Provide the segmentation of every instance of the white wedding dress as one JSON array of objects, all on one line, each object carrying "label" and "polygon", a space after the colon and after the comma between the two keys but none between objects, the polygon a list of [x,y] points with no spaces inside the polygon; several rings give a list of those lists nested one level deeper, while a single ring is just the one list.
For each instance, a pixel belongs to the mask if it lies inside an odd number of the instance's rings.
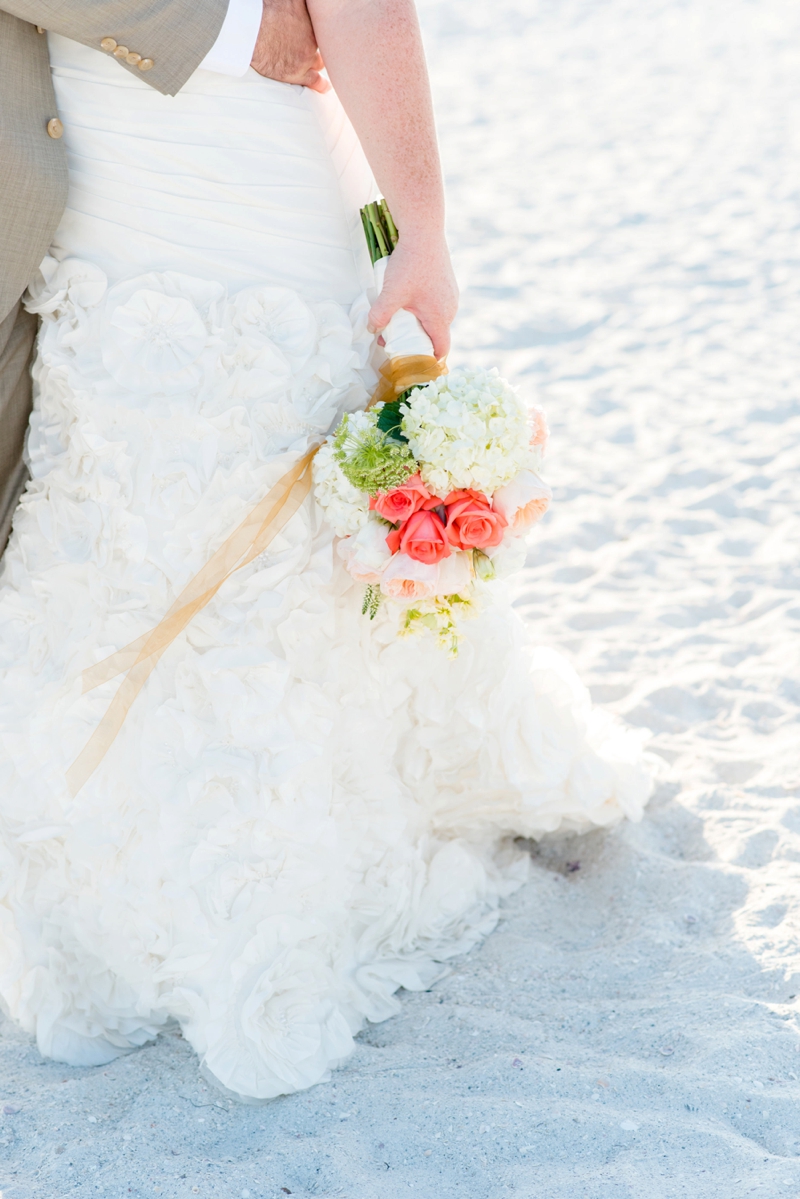
[{"label": "white wedding dress", "polygon": [[238,80],[199,71],[176,98],[164,97],[99,53],[51,35],[53,71],[71,169],[70,203],[28,305],[43,316],[28,451],[32,480],[17,510],[0,592],[0,993],[11,1014],[36,1036],[42,1053],[73,1064],[99,1064],[153,1037],[175,1019],[211,1074],[233,1093],[261,1099],[309,1086],[349,1055],[358,1028],[398,1011],[397,989],[429,987],[445,959],[472,946],[495,923],[497,902],[524,878],[527,859],[510,840],[559,829],[582,830],[640,816],[651,788],[638,737],[595,711],[570,667],[550,649],[529,649],[523,627],[502,596],[467,628],[462,654],[452,662],[426,637],[396,640],[389,616],[371,623],[310,498],[263,556],[231,578],[163,656],[96,773],[72,799],[64,777],[120,685],[117,679],[81,695],[81,672],[157,623],[186,583],[313,438],[368,400],[375,348],[364,324],[371,273],[357,211],[375,192],[369,169],[337,99],[249,75]]}]

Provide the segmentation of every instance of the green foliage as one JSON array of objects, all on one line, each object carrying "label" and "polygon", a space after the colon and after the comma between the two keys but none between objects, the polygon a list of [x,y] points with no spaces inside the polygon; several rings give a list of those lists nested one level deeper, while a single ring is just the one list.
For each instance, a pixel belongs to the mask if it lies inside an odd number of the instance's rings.
[{"label": "green foliage", "polygon": [[458,656],[460,637],[458,620],[476,615],[476,606],[471,595],[457,593],[422,601],[419,606],[407,608],[403,613],[398,631],[401,636],[413,635],[427,630],[434,634],[440,648],[446,652],[449,659]]},{"label": "green foliage", "polygon": [[381,603],[382,595],[379,587],[372,585],[367,585],[362,606],[362,615],[369,615],[370,620],[374,620]]},{"label": "green foliage", "polygon": [[378,413],[377,426],[390,439],[407,443],[407,439],[402,430],[402,423],[403,415],[400,409],[401,400],[397,399],[382,405]]}]

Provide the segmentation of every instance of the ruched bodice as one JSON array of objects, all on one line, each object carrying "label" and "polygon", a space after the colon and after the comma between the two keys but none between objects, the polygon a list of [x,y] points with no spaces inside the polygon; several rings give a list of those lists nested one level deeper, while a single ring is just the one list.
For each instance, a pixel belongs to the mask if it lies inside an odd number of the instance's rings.
[{"label": "ruched bodice", "polygon": [[229,291],[264,282],[293,288],[307,300],[333,300],[348,306],[372,279],[357,210],[376,194],[372,177],[357,138],[335,95],[266,80],[251,69],[242,80],[198,70],[176,97],[162,95],[102,53],[57,35],[49,34],[53,78],[69,161],[70,185],[68,207],[55,238],[54,253],[102,263],[110,282],[150,271],[176,270],[224,284]]}]

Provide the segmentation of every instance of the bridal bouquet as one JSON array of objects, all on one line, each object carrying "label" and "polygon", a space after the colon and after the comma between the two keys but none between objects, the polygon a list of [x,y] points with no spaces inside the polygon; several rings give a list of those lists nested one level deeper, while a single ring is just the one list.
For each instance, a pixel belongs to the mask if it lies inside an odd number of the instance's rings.
[{"label": "bridal bouquet", "polygon": [[[378,388],[378,399],[367,410],[347,414],[316,455],[313,466],[315,497],[339,541],[337,550],[352,578],[365,585],[363,612],[373,618],[383,601],[398,608],[400,634],[431,630],[452,657],[457,653],[460,621],[477,613],[482,585],[519,569],[525,560],[524,533],[546,512],[552,493],[539,474],[548,431],[541,410],[528,408],[495,369],[459,368],[445,375],[432,356],[432,345],[411,313],[399,312],[383,333],[390,365],[401,369],[383,372],[395,386]],[[387,260],[398,235],[384,202],[367,206],[362,214],[379,290]],[[428,381],[403,386],[422,372],[413,368],[427,361],[436,367]]]}]

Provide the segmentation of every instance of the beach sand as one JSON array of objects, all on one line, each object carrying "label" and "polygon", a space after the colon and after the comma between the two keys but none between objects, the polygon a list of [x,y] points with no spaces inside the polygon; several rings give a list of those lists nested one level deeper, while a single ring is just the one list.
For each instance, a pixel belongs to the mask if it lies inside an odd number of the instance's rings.
[{"label": "beach sand", "polygon": [[429,992],[406,997],[401,1015],[362,1034],[354,1057],[326,1085],[261,1107],[234,1106],[205,1085],[192,1052],[176,1033],[101,1070],[76,1070],[41,1060],[30,1039],[5,1022],[0,1039],[0,1183],[3,1199],[169,1197],[395,1199],[412,1193],[430,1199],[636,1199],[800,1196],[800,756],[800,515],[800,9],[782,0],[495,0],[421,0],[449,182],[451,238],[465,295],[452,358],[496,365],[547,409],[553,432],[548,468],[556,503],[534,536],[517,601],[537,640],[565,651],[600,703],[651,731],[661,776],[643,823],[532,847],[532,880],[505,905],[497,931]]}]

